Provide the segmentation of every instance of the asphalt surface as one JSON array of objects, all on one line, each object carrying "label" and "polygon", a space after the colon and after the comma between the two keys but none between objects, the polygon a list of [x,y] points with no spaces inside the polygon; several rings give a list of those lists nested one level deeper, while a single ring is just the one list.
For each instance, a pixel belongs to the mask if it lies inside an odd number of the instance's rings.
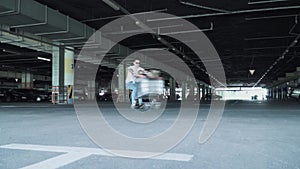
[{"label": "asphalt surface", "polygon": [[[0,169],[29,168],[56,168],[71,169],[75,168],[100,169],[130,169],[134,168],[143,169],[213,169],[300,169],[300,102],[262,101],[264,102],[228,101],[224,113],[218,127],[210,139],[203,144],[199,144],[199,135],[207,116],[210,107],[207,102],[200,105],[199,114],[191,131],[182,142],[167,152],[170,157],[153,159],[138,159],[119,157],[114,156],[100,149],[87,135],[82,129],[78,120],[73,106],[67,105],[54,105],[46,103],[0,103]],[[140,124],[132,123],[120,116],[111,103],[104,103],[100,106],[105,117],[111,126],[126,135],[133,137],[147,137],[159,134],[171,126],[178,114],[179,103],[169,103],[163,115],[150,124]],[[64,152],[69,150],[74,153]]]}]

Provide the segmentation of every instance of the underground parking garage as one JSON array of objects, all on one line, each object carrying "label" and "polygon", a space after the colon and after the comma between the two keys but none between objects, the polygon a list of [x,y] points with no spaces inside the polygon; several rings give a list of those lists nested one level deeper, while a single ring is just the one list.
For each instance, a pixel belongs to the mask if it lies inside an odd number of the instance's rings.
[{"label": "underground parking garage", "polygon": [[141,1],[107,0],[51,0],[0,0],[0,168],[167,168],[213,168],[235,169],[246,168],[300,168],[298,157],[300,148],[299,122],[300,118],[300,66],[299,45],[300,31],[299,22],[300,2],[288,0],[244,0],[236,2],[228,0],[217,2],[213,1],[175,0],[160,1],[152,0]]}]

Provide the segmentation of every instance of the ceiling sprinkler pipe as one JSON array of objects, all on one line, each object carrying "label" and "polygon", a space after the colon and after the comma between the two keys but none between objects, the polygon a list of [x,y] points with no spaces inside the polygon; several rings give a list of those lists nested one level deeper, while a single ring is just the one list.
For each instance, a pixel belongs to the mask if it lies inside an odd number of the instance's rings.
[{"label": "ceiling sprinkler pipe", "polygon": [[259,12],[264,12],[273,11],[282,10],[295,9],[299,9],[300,7],[300,6],[284,6],[286,7],[281,7],[267,8],[255,9],[251,9],[245,10],[235,11],[220,13],[202,14],[194,15],[190,15],[174,17],[163,18],[149,19],[146,21],[149,22],[163,21],[168,20],[175,20],[180,18],[182,19],[195,18],[206,17],[221,16],[228,15],[243,14]]},{"label": "ceiling sprinkler pipe", "polygon": [[[270,70],[277,64],[279,60],[284,59],[284,57],[287,53],[288,51],[289,53],[289,47],[290,49],[292,45],[300,39],[300,34],[298,34],[294,41],[289,45],[283,53],[272,65],[268,70]],[[265,76],[262,76],[254,85],[253,87],[256,87]],[[266,71],[264,75],[267,75],[269,71]]]},{"label": "ceiling sprinkler pipe", "polygon": [[205,6],[192,3],[179,0],[180,3],[186,5],[199,8],[203,9],[210,10],[214,11],[227,13],[231,11],[228,11],[226,10],[215,8]]},{"label": "ceiling sprinkler pipe", "polygon": [[[125,16],[123,15],[115,15],[117,16],[113,16],[98,18],[84,20],[80,21],[84,23],[86,22],[90,22],[104,20],[118,18]],[[167,8],[163,9],[160,9],[151,11],[141,12],[136,13],[132,13],[132,15],[136,15],[147,14],[159,12],[166,12],[167,10]]]},{"label": "ceiling sprinkler pipe", "polygon": [[272,3],[279,2],[288,1],[286,0],[267,0],[265,1],[251,1],[253,2],[249,1],[248,4],[250,5],[261,4]]},{"label": "ceiling sprinkler pipe", "polygon": [[291,15],[281,15],[269,16],[259,17],[245,18],[245,20],[250,21],[251,20],[255,20],[268,19],[283,18],[294,17],[298,14],[293,14]]}]

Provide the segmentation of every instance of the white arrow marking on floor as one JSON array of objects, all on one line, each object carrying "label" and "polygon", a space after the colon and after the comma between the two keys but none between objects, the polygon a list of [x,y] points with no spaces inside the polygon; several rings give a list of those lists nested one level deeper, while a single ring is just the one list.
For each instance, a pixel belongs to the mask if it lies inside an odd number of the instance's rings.
[{"label": "white arrow marking on floor", "polygon": [[[38,151],[52,152],[56,152],[67,153],[40,162],[29,166],[24,167],[23,169],[38,169],[43,168],[47,169],[54,168],[58,168],[62,166],[66,165],[91,155],[113,156],[115,156],[99,148],[90,148],[78,147],[56,146],[39,145],[23,144],[9,144],[7,145],[0,146],[0,148],[11,149],[21,150]],[[163,160],[182,161],[186,161],[184,162],[190,161],[193,157],[193,155],[186,154],[170,153],[166,153],[152,158],[151,159]],[[120,150],[120,151],[134,153],[139,154],[147,154],[147,152],[128,151],[124,150]]]}]

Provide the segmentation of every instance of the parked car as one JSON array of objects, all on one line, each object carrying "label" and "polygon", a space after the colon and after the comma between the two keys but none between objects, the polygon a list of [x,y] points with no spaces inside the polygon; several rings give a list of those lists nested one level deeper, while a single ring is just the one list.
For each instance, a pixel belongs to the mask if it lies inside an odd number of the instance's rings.
[{"label": "parked car", "polygon": [[110,93],[104,93],[100,95],[99,94],[98,99],[100,101],[112,101],[113,99],[113,95]]},{"label": "parked car", "polygon": [[214,94],[207,93],[204,98],[206,99],[204,100],[213,100],[211,99],[220,100],[222,99],[222,96]]},{"label": "parked car", "polygon": [[89,99],[88,98],[88,93],[85,92],[84,89],[74,89],[74,99],[78,101],[81,101]]},{"label": "parked car", "polygon": [[300,87],[293,88],[291,87],[289,91],[289,96],[290,98],[294,98],[300,100]]},{"label": "parked car", "polygon": [[13,89],[5,88],[0,88],[0,101],[4,102],[8,102],[15,101],[17,100],[17,96],[13,94],[11,90]]},{"label": "parked car", "polygon": [[46,91],[41,91],[33,89],[11,89],[9,90],[10,96],[8,96],[12,98],[8,99],[8,100],[13,101],[34,101],[36,102],[47,101],[51,100],[51,93]]}]

